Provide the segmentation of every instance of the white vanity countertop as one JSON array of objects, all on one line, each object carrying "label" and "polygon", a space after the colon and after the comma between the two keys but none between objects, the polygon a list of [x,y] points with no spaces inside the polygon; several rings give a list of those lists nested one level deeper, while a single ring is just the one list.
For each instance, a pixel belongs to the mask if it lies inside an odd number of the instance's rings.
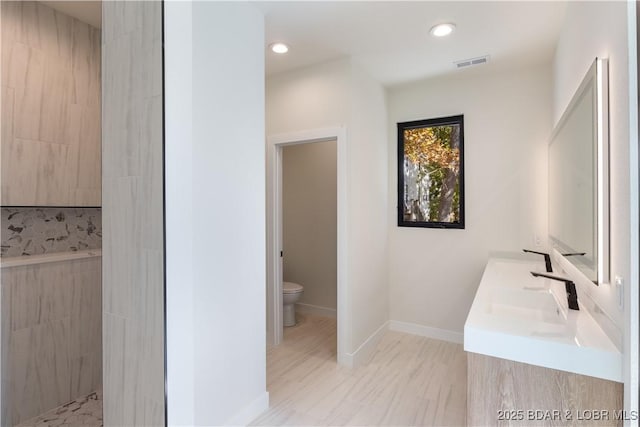
[{"label": "white vanity countertop", "polygon": [[[622,382],[622,354],[582,304],[579,311],[568,309],[564,283],[530,275],[531,271],[545,273],[543,262],[504,258],[492,258],[488,262],[464,327],[464,349],[467,351],[519,362],[615,381]],[[580,303],[580,290],[577,297]]]}]

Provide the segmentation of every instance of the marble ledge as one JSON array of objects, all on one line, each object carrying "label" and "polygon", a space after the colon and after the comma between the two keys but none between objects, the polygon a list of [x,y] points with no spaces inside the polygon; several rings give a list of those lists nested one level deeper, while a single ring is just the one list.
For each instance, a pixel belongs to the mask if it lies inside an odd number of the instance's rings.
[{"label": "marble ledge", "polygon": [[97,257],[101,257],[102,253],[101,249],[90,249],[92,250],[75,251],[52,253],[46,254],[0,258],[0,268],[6,268],[55,262],[59,262]]}]

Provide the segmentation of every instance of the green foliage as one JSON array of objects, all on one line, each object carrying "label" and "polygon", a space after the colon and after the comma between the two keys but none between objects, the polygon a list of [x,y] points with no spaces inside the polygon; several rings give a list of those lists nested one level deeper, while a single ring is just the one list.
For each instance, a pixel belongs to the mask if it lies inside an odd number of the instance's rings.
[{"label": "green foliage", "polygon": [[[428,189],[428,197],[429,213],[427,221],[439,222],[444,219],[439,218],[441,205],[445,201],[443,195],[445,178],[453,172],[456,176],[456,180],[452,203],[453,221],[459,221],[459,204],[460,198],[458,173],[459,167],[459,148],[452,148],[452,135],[454,131],[453,125],[410,129],[404,131],[404,150],[405,156],[409,161],[418,166],[418,196],[421,201]],[[429,175],[429,186],[427,190],[421,183],[423,178]]]},{"label": "green foliage", "polygon": [[457,180],[456,179],[456,184],[453,197],[453,221],[455,222],[459,222],[460,218],[460,183],[459,176]]},{"label": "green foliage", "polygon": [[413,164],[435,166],[441,168],[448,168],[457,172],[459,160],[459,149],[451,149],[451,137],[453,130],[453,126],[438,126],[432,127],[410,129],[404,130],[404,154]]}]

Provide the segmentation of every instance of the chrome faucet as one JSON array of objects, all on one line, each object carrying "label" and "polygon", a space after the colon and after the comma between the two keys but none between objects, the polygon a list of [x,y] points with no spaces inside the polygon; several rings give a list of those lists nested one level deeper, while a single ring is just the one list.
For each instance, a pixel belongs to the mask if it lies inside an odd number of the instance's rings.
[{"label": "chrome faucet", "polygon": [[528,253],[536,254],[544,256],[546,269],[547,272],[553,272],[550,256],[548,253],[539,252],[526,249],[523,249],[523,252]]},{"label": "chrome faucet", "polygon": [[569,308],[573,310],[579,310],[578,300],[576,288],[574,282],[568,279],[563,278],[551,275],[541,273],[531,272],[534,277],[542,277],[555,280],[560,281],[565,283],[565,289],[567,294],[568,304]]}]

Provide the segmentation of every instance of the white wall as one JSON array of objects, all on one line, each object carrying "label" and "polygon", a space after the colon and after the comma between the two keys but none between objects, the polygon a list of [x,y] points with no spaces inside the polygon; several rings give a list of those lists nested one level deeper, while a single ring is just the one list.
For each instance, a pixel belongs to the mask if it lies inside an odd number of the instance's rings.
[{"label": "white wall", "polygon": [[498,73],[464,71],[445,77],[409,84],[388,89],[389,127],[388,142],[389,164],[388,185],[395,190],[397,183],[397,122],[464,114],[466,230],[453,230],[396,227],[397,193],[391,190],[388,198],[390,270],[390,319],[461,334],[485,265],[491,251],[518,251],[524,248],[544,249],[546,240],[540,248],[534,248],[534,236],[547,236],[547,159],[546,143],[550,132],[551,105],[550,70],[548,66]]},{"label": "white wall", "polygon": [[270,76],[267,80],[266,93],[266,123],[267,135],[272,135],[292,132],[302,130],[324,128],[339,126],[346,126],[349,120],[350,90],[350,70],[351,66],[349,60],[341,60],[322,64],[309,68],[300,69]]},{"label": "white wall", "polygon": [[[347,60],[341,60],[275,75],[267,79],[267,135],[274,135],[341,126],[347,128],[347,186],[348,198],[345,209],[347,213],[347,258],[348,263],[347,284],[349,290],[347,311],[351,318],[339,320],[348,323],[346,351],[351,354],[370,336],[388,320],[387,246],[386,213],[387,188],[386,183],[386,117],[384,91],[381,85],[372,79]],[[267,189],[268,196],[272,190],[270,184]],[[268,171],[272,167],[268,156]],[[272,211],[269,204],[267,211]]]},{"label": "white wall", "polygon": [[193,366],[195,349],[194,338],[195,317],[193,311],[195,282],[193,273],[194,229],[192,222],[193,212],[193,179],[192,168],[194,147],[192,123],[193,100],[192,93],[192,49],[184,47],[192,45],[192,2],[164,2],[165,12],[165,194],[166,281],[167,387],[169,395],[167,401],[167,425],[195,425],[194,399],[195,385],[195,371],[187,367]]},{"label": "white wall", "polygon": [[[637,103],[637,94],[629,91],[629,36],[635,41],[635,30],[628,34],[627,2],[570,2],[567,9],[567,15],[559,40],[553,66],[554,86],[553,106],[555,123],[559,119],[596,56],[609,59],[610,200],[611,205],[610,236],[610,255],[611,277],[621,276],[627,285],[625,291],[625,308],[623,312],[617,308],[616,293],[614,287],[606,284],[591,288],[592,297],[624,332],[623,344],[625,379],[625,409],[637,409],[637,377],[632,385],[629,381],[632,367],[637,371],[637,360],[629,354],[632,343],[629,333],[632,322],[629,309],[630,303],[629,283],[637,283],[637,278],[631,278],[631,262],[637,263],[637,259],[631,259],[631,234],[637,236],[637,230],[632,233],[632,225],[637,228],[637,218],[631,216],[630,200],[637,199],[637,194],[630,193],[630,152],[631,144],[637,145],[637,137],[630,138],[630,97]],[[631,20],[635,22],[635,16],[630,16]]]},{"label": "white wall", "polygon": [[387,111],[385,91],[381,85],[357,66],[351,68],[351,93],[352,97],[348,135],[349,146],[348,161],[349,169],[348,176],[349,210],[348,214],[349,258],[349,280],[351,288],[352,326],[352,351],[354,351],[382,325],[389,319],[388,245],[387,216],[386,212],[389,189],[386,183],[388,154],[386,148],[387,120]]},{"label": "white wall", "polygon": [[[629,279],[629,167],[628,163],[629,147],[629,112],[626,7],[625,2],[575,2],[568,5],[566,21],[559,39],[553,66],[553,99],[554,125],[558,121],[591,65],[596,57],[609,58],[610,133],[611,209],[610,239],[611,245],[611,276],[618,275]],[[594,298],[621,329],[623,324],[623,313],[618,310],[614,288],[606,284],[592,289]]]},{"label": "white wall", "polygon": [[312,143],[288,146],[283,149],[282,176],[283,194],[282,198],[283,230],[283,277],[285,281],[300,283],[304,286],[304,292],[299,302],[332,311],[335,316],[337,296],[337,154],[336,140]]},{"label": "white wall", "polygon": [[[167,112],[166,165],[167,246],[168,420],[169,425],[223,425],[247,423],[267,407],[265,321],[265,271],[264,58],[264,18],[255,8],[243,3],[221,2],[167,2],[166,25]],[[189,49],[191,53],[192,68],[181,62],[189,60]],[[190,125],[187,112],[192,112]]]}]

